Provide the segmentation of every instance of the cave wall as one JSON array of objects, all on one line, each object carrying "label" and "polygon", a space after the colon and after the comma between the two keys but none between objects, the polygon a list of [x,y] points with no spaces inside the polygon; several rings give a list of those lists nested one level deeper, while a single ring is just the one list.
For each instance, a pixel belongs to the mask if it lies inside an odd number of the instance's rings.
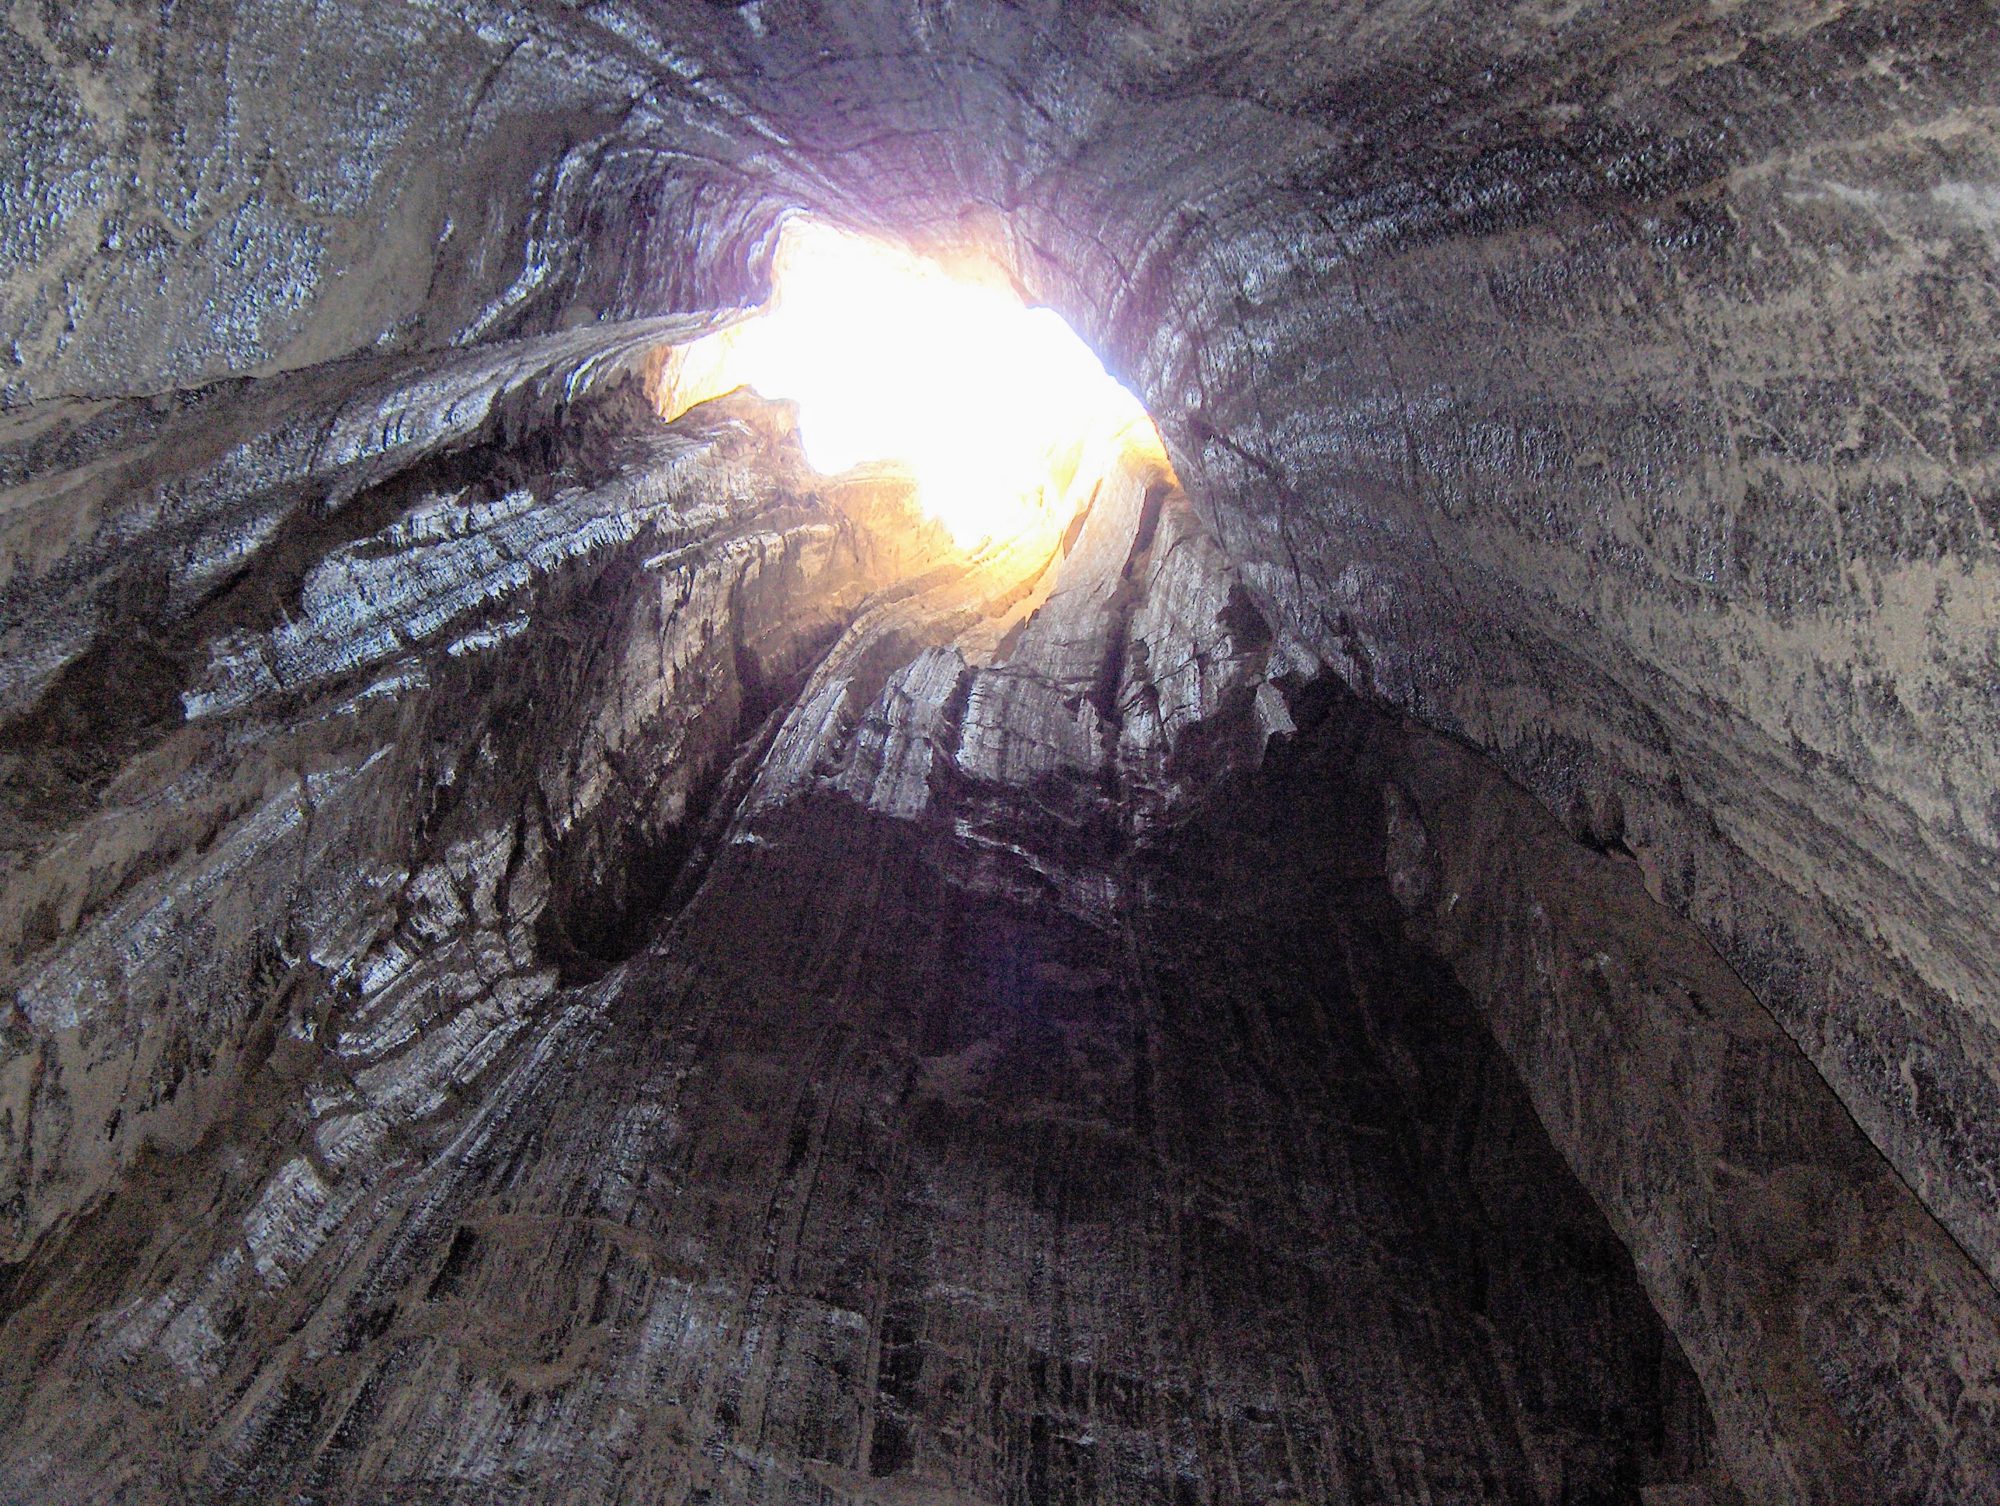
[{"label": "cave wall", "polygon": [[[15,5],[1,26],[0,117],[17,148],[0,189],[0,325],[8,402],[143,396],[241,375],[299,369],[359,352],[425,352],[531,332],[522,308],[554,288],[641,274],[652,262],[636,240],[606,245],[591,236],[593,208],[651,225],[681,286],[703,289],[696,303],[677,301],[663,278],[648,287],[653,311],[719,305],[693,224],[734,222],[732,158],[756,151],[674,73],[670,32],[608,11],[557,5],[237,4],[214,0],[147,5],[100,0],[82,6]],[[739,278],[755,230],[713,233],[724,264]],[[618,186],[656,191],[644,204]]]},{"label": "cave wall", "polygon": [[[561,994],[477,1096],[372,1135],[350,1089],[310,1130],[277,1111],[256,1151],[205,1150],[201,1177],[144,1176],[104,1211],[92,1267],[45,1273],[11,1323],[0,1473],[15,1499],[158,1499],[143,1477],[165,1472],[195,1500],[888,1501],[1631,1500],[1639,1488],[1713,1481],[1712,1430],[1693,1375],[1647,1303],[1628,1256],[1566,1170],[1477,1014],[1396,938],[1385,888],[1357,914],[1365,844],[1331,854],[1294,818],[1246,837],[1242,811],[1275,812],[1266,787],[1219,806],[1185,844],[1151,858],[1154,893],[1112,922],[964,881],[983,854],[954,838],[952,799],[919,824],[823,796],[760,819],[758,842],[732,842],[670,936],[592,989]],[[1026,848],[1051,831],[1047,811],[968,784],[980,821]],[[344,1054],[408,1010],[396,984],[339,1019]],[[1264,904],[1276,868],[1312,926]]]},{"label": "cave wall", "polygon": [[[342,1480],[482,1478],[475,1458],[353,1462],[340,1439],[389,1427],[342,1386],[394,1350],[456,1215],[426,1213],[403,1246],[374,1187],[577,1092],[571,1041],[684,998],[681,982],[605,987],[739,834],[840,796],[891,822],[955,811],[948,869],[981,900],[1150,936],[1114,871],[1293,730],[1298,686],[1327,675],[1416,721],[1358,744],[1415,944],[1506,1058],[1555,1149],[1619,1238],[1707,1398],[1719,1458],[1754,1499],[1973,1500],[1994,1469],[1987,1372],[2000,1241],[1993,1041],[2000,638],[1992,449],[1996,166],[1990,5],[809,5],[14,6],[0,26],[12,161],[0,173],[1,485],[0,703],[5,729],[6,1219],[18,1489],[133,1489],[179,1427],[219,1488],[265,1489],[248,1456],[339,1459]],[[637,393],[652,352],[758,295],[776,216],[797,205],[938,249],[995,256],[1095,341],[1157,415],[1187,494],[1128,477],[1049,572],[937,573],[890,497],[830,494],[802,472],[770,415],[746,409],[651,434]],[[52,1475],[29,1419],[57,1399],[166,1412]],[[194,1166],[213,1177],[214,1246],[170,1253]],[[281,1343],[270,1306],[335,1292],[324,1342]],[[1513,1423],[1492,1467],[1549,1490],[1545,1436]],[[427,1181],[443,1207],[505,1173]]]},{"label": "cave wall", "polygon": [[[910,550],[894,538],[873,546],[797,480],[803,463],[762,427],[718,415],[671,435],[656,432],[635,371],[572,403],[542,450],[491,434],[468,440],[498,383],[485,369],[457,433],[437,420],[438,384],[396,390],[422,407],[423,434],[398,461],[375,442],[334,469],[355,491],[336,509],[298,502],[299,477],[231,492],[196,473],[225,539],[244,510],[290,528],[190,614],[169,609],[170,583],[122,608],[138,616],[69,666],[36,711],[8,728],[6,939],[11,1006],[4,1109],[7,1259],[19,1259],[97,1199],[150,1150],[188,1148],[235,1112],[232,1102],[288,1033],[310,1054],[324,1044],[315,1010],[359,968],[374,992],[440,939],[466,927],[465,949],[405,982],[406,1006],[456,1020],[425,1089],[390,1088],[408,1113],[461,1068],[478,1071],[570,974],[588,974],[608,917],[659,903],[653,869],[672,869],[743,734],[870,591],[897,577]],[[555,910],[496,908],[503,877],[513,893],[556,889]],[[596,621],[521,643],[538,611]],[[113,486],[132,487],[158,459],[145,453],[112,472]],[[186,457],[169,422],[159,444]],[[204,408],[192,425],[208,435],[217,416]],[[669,621],[688,641],[664,648]],[[408,1046],[408,1021],[387,1036]]]},{"label": "cave wall", "polygon": [[[1270,638],[1168,471],[1151,457],[1085,487],[1079,522],[1025,580],[1015,551],[966,569],[878,488],[818,490],[760,407],[703,412],[662,433],[620,383],[566,413],[550,476],[506,472],[540,504],[509,506],[466,451],[440,497],[406,474],[385,523],[317,567],[375,571],[373,592],[302,592],[349,614],[277,627],[237,658],[282,667],[288,629],[331,644],[316,672],[165,727],[125,780],[228,725],[236,779],[303,766],[310,821],[277,864],[292,888],[260,895],[234,851],[262,813],[234,811],[208,845],[157,832],[175,915],[110,945],[87,923],[67,950],[97,959],[255,932],[204,897],[263,900],[263,968],[193,981],[247,1016],[199,1022],[238,1057],[201,1064],[163,1095],[209,1112],[179,1143],[156,1123],[114,1180],[94,1120],[28,1099],[45,1160],[100,1172],[97,1196],[31,1179],[46,1224],[18,1239],[0,1348],[0,1500],[689,1500],[1635,1500],[1643,1487],[1730,1500],[1716,1420],[1613,1229],[1567,1168],[1474,1002],[1403,935],[1380,853],[1384,817],[1372,786],[1327,778],[1338,744],[1256,771],[1270,731],[1292,723],[1260,671]],[[526,518],[546,525],[554,557],[475,607],[406,624],[396,658],[370,661],[367,612]],[[143,1052],[130,1023],[186,1019],[135,975],[72,1038]],[[679,857],[677,881],[634,902],[617,889],[647,844]],[[46,1064],[74,1103],[119,1063]],[[128,836],[169,818],[156,805],[105,814]],[[558,527],[580,510],[611,536]]]},{"label": "cave wall", "polygon": [[1660,895],[1705,926],[1908,1179],[1992,1272],[2000,1258],[1992,927],[2000,836],[1992,385],[1996,318],[1992,10],[1988,4],[1062,6],[784,5],[655,5],[303,8],[21,6],[8,24],[11,134],[27,145],[8,180],[6,309],[14,399],[142,393],[368,349],[422,351],[612,316],[717,306],[755,295],[753,260],[779,207],[798,203],[930,241],[994,248],[1095,338],[1142,390],[1299,669],[1317,663],[1485,747],[1556,809],[1614,800]]},{"label": "cave wall", "polygon": [[[1658,894],[1703,924],[1910,1182],[1992,1273],[2000,1267],[1993,917],[2000,892],[1993,357],[2000,318],[1990,5],[1381,6],[1074,10],[1011,21],[956,13],[903,41],[901,87],[861,86],[883,53],[817,59],[806,104],[779,100],[838,179],[832,200],[947,245],[967,236],[1007,245],[1025,283],[1067,310],[1138,384],[1232,557],[1282,633],[1281,661],[1320,666],[1484,747],[1558,811],[1611,807]],[[996,164],[959,115],[1005,119],[1017,144]],[[893,142],[854,154],[856,111]],[[948,93],[918,83],[942,53],[956,70]],[[980,212],[935,203],[942,176]]]},{"label": "cave wall", "polygon": [[1634,1255],[1647,1288],[1701,1378],[1722,1425],[1733,1476],[1753,1498],[1978,1500],[2000,1476],[2000,1420],[1981,1398],[2000,1309],[1982,1271],[1911,1194],[1770,1013],[1695,930],[1648,894],[1642,867],[1623,845],[1581,841],[1491,764],[1434,731],[1337,695],[1326,713],[1346,781],[1380,790],[1386,881],[1422,949],[1449,967],[1528,1084],[1539,1117]]},{"label": "cave wall", "polygon": [[[1725,15],[1618,6],[1539,32],[1510,10],[1511,47],[1485,48],[1442,19],[1417,56],[1320,84],[1340,102],[1336,139],[1264,167],[1289,190],[1176,187],[1190,206],[1129,250],[1134,295],[1113,321],[1200,490],[1241,504],[1217,526],[1313,660],[1486,748],[1558,811],[1613,806],[1658,895],[1701,922],[1911,1183],[1989,1270],[1996,1270],[1995,947],[2000,615],[1994,507],[1995,155],[1990,7],[1733,7]],[[1257,108],[1333,114],[1324,92],[1257,103]],[[1430,85],[1419,107],[1389,82],[1413,67]],[[1187,147],[1193,121],[1146,134]],[[1154,285],[1204,301],[1162,310]]]}]

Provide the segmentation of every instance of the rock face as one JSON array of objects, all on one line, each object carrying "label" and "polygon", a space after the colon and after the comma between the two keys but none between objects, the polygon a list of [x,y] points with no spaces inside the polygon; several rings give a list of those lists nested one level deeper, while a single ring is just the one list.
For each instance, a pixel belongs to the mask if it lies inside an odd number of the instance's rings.
[{"label": "rock face", "polygon": [[[2000,1497],[2000,495],[1992,372],[2000,339],[2000,57],[1991,7],[1932,3],[1111,5],[180,4],[17,5],[0,24],[0,559],[0,1259],[0,1499],[26,1501],[1066,1501],[1977,1502]],[[1055,495],[1060,534],[965,559],[889,476],[814,476],[778,410],[733,397],[662,424],[654,397],[668,354],[760,296],[776,224],[800,208],[935,249],[992,256],[1095,341],[1149,402],[1168,444]]]},{"label": "rock face", "polygon": [[[22,1499],[146,1498],[129,1471],[170,1466],[192,1499],[643,1500],[1632,1499],[1640,1484],[1709,1479],[1709,1423],[1692,1375],[1646,1303],[1627,1256],[1568,1174],[1469,1006],[1350,902],[1364,863],[1282,831],[1245,853],[1232,802],[1132,880],[1175,896],[1088,918],[953,882],[967,862],[950,805],[913,824],[819,795],[730,846],[663,946],[533,1014],[533,1045],[481,1082],[480,1099],[376,1137],[364,1083],[307,1133],[282,1119],[247,1165],[213,1163],[192,1239],[178,1176],[117,1203],[115,1267],[41,1287],[18,1316],[7,1471]],[[1215,849],[1292,869],[1294,910],[1274,915],[1218,863]],[[1030,807],[1005,832],[1018,843],[1050,819]]]}]

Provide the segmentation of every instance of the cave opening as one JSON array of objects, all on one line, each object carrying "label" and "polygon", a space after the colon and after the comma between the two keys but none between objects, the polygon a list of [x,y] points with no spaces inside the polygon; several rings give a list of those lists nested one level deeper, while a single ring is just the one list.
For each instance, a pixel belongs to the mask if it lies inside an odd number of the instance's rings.
[{"label": "cave opening", "polygon": [[829,477],[873,462],[909,475],[917,505],[963,549],[1012,544],[1027,534],[1058,534],[1106,472],[1141,456],[1164,463],[1164,446],[1143,407],[1053,309],[1029,306],[993,258],[963,249],[949,264],[800,213],[784,218],[770,264],[771,298],[739,321],[672,350],[656,388],[661,415],[670,421],[701,403],[738,388],[796,405],[799,440],[812,467]]}]

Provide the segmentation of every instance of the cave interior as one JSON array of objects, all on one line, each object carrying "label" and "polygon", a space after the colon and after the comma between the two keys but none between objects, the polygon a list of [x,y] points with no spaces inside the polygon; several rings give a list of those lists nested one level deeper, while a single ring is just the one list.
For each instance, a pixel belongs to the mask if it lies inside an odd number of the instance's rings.
[{"label": "cave interior", "polygon": [[[0,1506],[1318,1506],[1993,1506],[2000,1472],[2000,14],[1973,0],[87,0],[15,0],[0,30],[0,1188]],[[808,285],[845,256],[894,280]],[[840,444],[831,414],[895,428]]]}]

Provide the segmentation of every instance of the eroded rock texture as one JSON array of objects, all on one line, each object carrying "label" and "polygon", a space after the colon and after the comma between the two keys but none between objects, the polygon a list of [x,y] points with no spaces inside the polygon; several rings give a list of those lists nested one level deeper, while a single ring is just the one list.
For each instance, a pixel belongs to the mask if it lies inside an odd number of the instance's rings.
[{"label": "eroded rock texture", "polygon": [[[2000,606],[1993,372],[2000,321],[2000,19],[1982,3],[804,4],[23,4],[0,20],[0,487],[0,972],[11,1001],[0,1029],[0,1499],[27,1501],[1536,1501],[1949,1503],[2000,1499]],[[963,559],[889,476],[814,476],[778,410],[731,398],[662,425],[652,400],[664,353],[759,297],[776,224],[795,209],[999,263],[1093,339],[1155,411],[1170,451],[1059,489],[1060,536]]]}]

